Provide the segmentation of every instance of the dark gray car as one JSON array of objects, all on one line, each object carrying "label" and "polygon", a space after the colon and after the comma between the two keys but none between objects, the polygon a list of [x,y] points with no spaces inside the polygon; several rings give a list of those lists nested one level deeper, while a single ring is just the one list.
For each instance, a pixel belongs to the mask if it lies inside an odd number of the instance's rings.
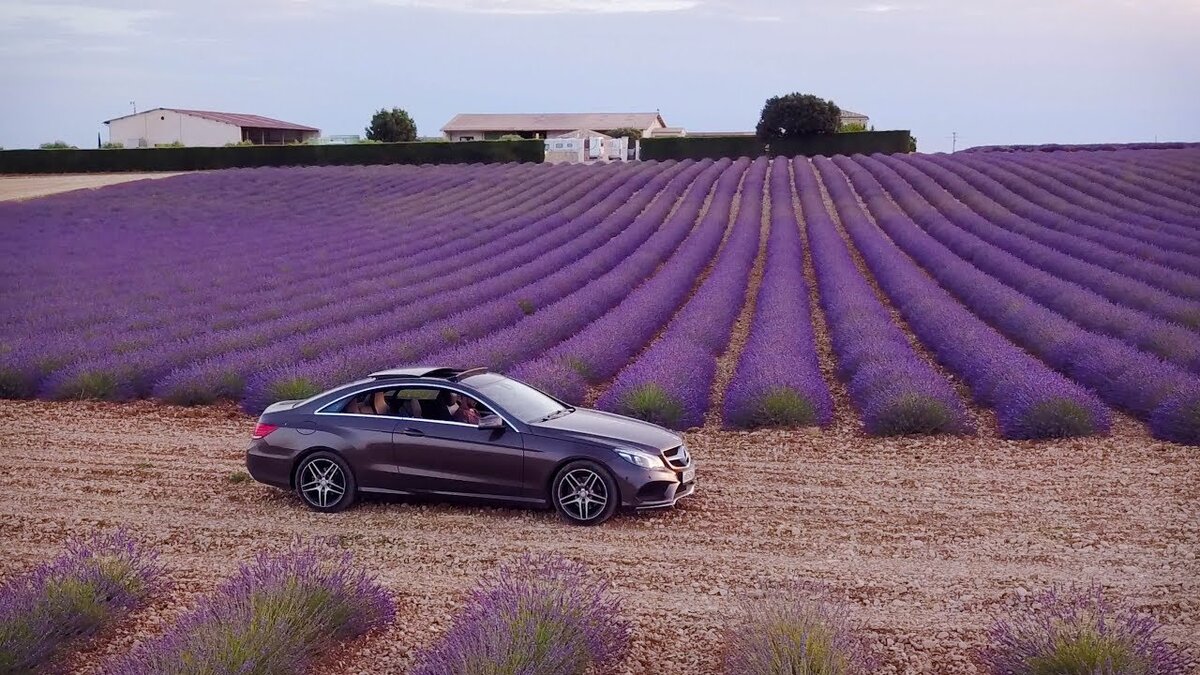
[{"label": "dark gray car", "polygon": [[577,524],[598,524],[610,518],[618,508],[641,509],[669,507],[695,490],[695,465],[680,435],[656,425],[609,413],[570,406],[526,384],[483,369],[461,370],[431,367],[410,367],[372,373],[368,378],[332,389],[304,401],[284,401],[271,405],[259,419],[247,457],[248,471],[258,481],[296,492],[310,508],[331,513],[349,507],[360,493],[462,497],[554,507],[564,519]]}]

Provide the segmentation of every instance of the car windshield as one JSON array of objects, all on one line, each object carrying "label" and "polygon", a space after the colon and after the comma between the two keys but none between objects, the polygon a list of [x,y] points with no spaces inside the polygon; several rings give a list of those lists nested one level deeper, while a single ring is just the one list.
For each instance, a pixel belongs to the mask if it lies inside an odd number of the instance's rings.
[{"label": "car windshield", "polygon": [[476,385],[479,391],[488,397],[503,410],[527,423],[542,421],[548,417],[571,409],[543,393],[518,381],[502,377],[496,377],[492,381]]}]

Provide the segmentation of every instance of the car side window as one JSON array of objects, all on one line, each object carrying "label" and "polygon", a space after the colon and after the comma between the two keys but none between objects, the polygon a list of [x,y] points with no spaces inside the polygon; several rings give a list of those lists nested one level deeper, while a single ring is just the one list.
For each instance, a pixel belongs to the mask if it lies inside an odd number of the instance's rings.
[{"label": "car side window", "polygon": [[456,422],[466,424],[477,424],[480,418],[492,414],[486,406],[472,398],[451,389],[436,387],[413,387],[401,389],[396,392],[397,407],[401,417],[416,418],[447,422]]}]

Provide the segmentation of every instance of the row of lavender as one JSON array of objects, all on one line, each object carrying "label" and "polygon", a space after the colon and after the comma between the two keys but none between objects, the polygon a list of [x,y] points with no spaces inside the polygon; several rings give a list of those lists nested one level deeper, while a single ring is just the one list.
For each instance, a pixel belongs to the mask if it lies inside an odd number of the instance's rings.
[{"label": "row of lavender", "polygon": [[[490,175],[475,169],[350,176],[378,192],[337,217],[305,204],[277,206],[262,236],[276,239],[290,217],[298,234],[279,243],[281,265],[257,271],[245,263],[265,241],[219,222],[204,222],[196,175],[141,187],[158,200],[169,196],[194,209],[162,217],[197,251],[166,252],[157,224],[118,225],[141,193],[126,185],[94,218],[69,199],[3,212],[30,226],[17,240],[31,249],[28,265],[10,252],[11,279],[24,268],[53,277],[46,290],[28,282],[0,292],[14,321],[0,335],[0,395],[123,399],[150,395],[185,404],[237,398],[252,412],[277,399],[300,397],[374,369],[419,360],[506,369],[564,398],[686,429],[715,411],[731,426],[827,424],[833,405],[816,356],[814,327],[823,315],[841,378],[868,433],[969,432],[971,425],[948,375],[964,383],[977,403],[996,408],[1002,435],[1018,438],[1104,433],[1110,424],[1106,403],[1146,419],[1159,438],[1199,443],[1197,378],[1200,368],[1200,194],[1194,149],[1035,156],[1009,154],[801,160],[690,162],[602,168],[505,167]],[[74,274],[53,276],[44,265],[109,228],[119,229],[104,254],[70,262]],[[145,261],[159,284],[124,270],[142,240],[163,258]],[[745,347],[731,345],[735,320],[748,301],[753,308]],[[229,185],[255,215],[270,211],[257,192]],[[178,281],[171,264],[211,277],[211,289]],[[261,188],[286,185],[285,173],[247,173]],[[97,301],[73,303],[59,292],[79,293],[80,283],[99,289]],[[884,303],[886,298],[921,341],[911,345]],[[230,264],[211,261],[225,235],[231,236]],[[727,388],[717,382],[723,354],[734,369]],[[69,225],[66,236],[45,225],[56,210]],[[762,265],[762,282],[751,295],[755,265]],[[38,253],[35,244],[50,239],[49,253]]]},{"label": "row of lavender", "polygon": [[[103,671],[127,675],[170,673],[264,673],[303,672],[335,644],[386,628],[397,612],[389,591],[353,563],[348,552],[330,553],[327,546],[296,547],[281,554],[263,552],[167,628],[105,665]],[[609,579],[559,555],[524,555],[480,581],[447,632],[416,655],[411,672],[420,675],[575,675],[618,669],[630,648],[632,629]],[[154,552],[119,532],[74,544],[55,560],[0,584],[0,672],[53,672],[64,668],[72,651],[85,645],[87,638],[147,604],[167,586],[166,571]],[[1136,672],[1148,675],[1181,675],[1189,668],[1183,653],[1158,636],[1159,625],[1153,618],[1107,602],[1099,585],[1084,589],[1051,589],[1035,596],[1014,614],[998,616],[985,644],[974,653],[984,671],[995,675],[1030,672]],[[862,675],[876,670],[878,649],[851,620],[847,604],[833,600],[828,589],[814,584],[798,586],[742,606],[742,616],[727,625],[723,670],[732,675],[780,675],[784,673],[834,673]]]}]

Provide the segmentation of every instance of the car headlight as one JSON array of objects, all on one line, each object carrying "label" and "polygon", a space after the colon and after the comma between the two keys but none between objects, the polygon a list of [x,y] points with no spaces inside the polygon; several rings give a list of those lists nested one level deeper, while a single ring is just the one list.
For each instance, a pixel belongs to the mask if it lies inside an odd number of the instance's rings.
[{"label": "car headlight", "polygon": [[624,449],[616,449],[615,452],[625,460],[640,467],[653,469],[654,468],[663,468],[665,465],[660,457],[641,452]]}]

